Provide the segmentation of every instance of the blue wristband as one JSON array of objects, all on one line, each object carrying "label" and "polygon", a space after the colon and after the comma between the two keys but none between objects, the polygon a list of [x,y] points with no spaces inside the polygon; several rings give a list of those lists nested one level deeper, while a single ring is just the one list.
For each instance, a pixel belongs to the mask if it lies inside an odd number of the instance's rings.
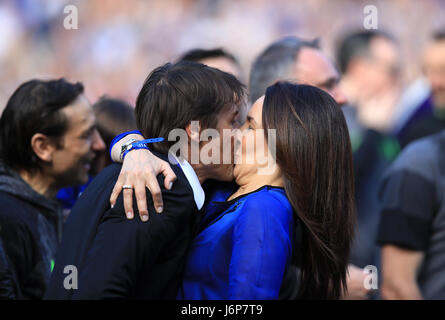
[{"label": "blue wristband", "polygon": [[130,131],[122,133],[115,137],[112,141],[109,148],[109,153],[110,159],[114,162],[112,159],[111,152],[113,148],[114,145],[119,141],[126,136],[130,134],[138,134],[142,136],[141,132],[138,130],[132,130],[134,131]]},{"label": "blue wristband", "polygon": [[132,150],[142,149],[146,149],[149,150],[148,146],[145,144],[151,143],[160,142],[164,140],[163,136],[158,138],[155,138],[147,139],[139,141],[134,141],[136,142],[131,143],[131,148],[127,149],[123,154],[122,157],[122,161],[123,161],[127,153]]}]

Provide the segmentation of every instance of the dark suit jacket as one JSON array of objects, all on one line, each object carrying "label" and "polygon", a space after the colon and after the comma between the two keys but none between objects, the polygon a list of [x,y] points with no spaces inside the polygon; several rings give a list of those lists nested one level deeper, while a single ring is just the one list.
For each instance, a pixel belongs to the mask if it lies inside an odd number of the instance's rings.
[{"label": "dark suit jacket", "polygon": [[[195,232],[198,216],[198,210],[194,201],[192,189],[181,169],[177,166],[172,166],[177,178],[171,191],[164,189],[163,176],[158,176],[158,181],[162,191],[164,206],[163,214],[155,213],[151,196],[147,189],[147,195],[150,218],[148,222],[143,222],[139,219],[135,199],[133,206],[135,213],[135,218],[131,220],[126,219],[121,193],[114,208],[110,209],[109,198],[122,166],[114,163],[102,171],[91,183],[80,197],[66,222],[61,245],[59,249],[54,269],[45,295],[45,299],[93,299],[116,298],[165,299],[175,299],[180,285],[186,253]],[[66,289],[65,286],[72,287],[74,283],[72,277],[76,276],[71,269],[65,267],[73,264],[77,269],[78,289]]]}]

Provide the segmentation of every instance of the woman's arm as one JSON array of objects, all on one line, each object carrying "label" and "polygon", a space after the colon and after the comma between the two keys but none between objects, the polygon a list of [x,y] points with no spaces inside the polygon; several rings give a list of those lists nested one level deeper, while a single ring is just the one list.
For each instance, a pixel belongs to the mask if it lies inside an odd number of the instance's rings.
[{"label": "woman's arm", "polygon": [[[135,131],[131,131],[135,133],[132,133],[126,132],[114,138],[110,146],[110,156],[113,162],[120,163],[124,162],[122,158],[121,160],[121,153],[122,147],[126,142],[130,140],[134,140],[139,141],[144,140],[144,137],[140,134]],[[120,139],[118,137],[122,136]]]}]

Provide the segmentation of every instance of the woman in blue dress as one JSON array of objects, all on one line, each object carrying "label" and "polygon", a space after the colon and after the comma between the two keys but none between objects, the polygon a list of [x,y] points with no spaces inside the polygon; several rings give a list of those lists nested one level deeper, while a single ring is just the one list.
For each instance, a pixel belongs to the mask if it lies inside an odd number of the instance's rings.
[{"label": "woman in blue dress", "polygon": [[[208,205],[198,234],[190,248],[179,298],[186,299],[277,299],[282,285],[285,272],[294,264],[300,269],[299,297],[305,299],[338,299],[346,289],[346,274],[354,223],[352,158],[348,132],[342,111],[331,97],[320,89],[310,86],[279,82],[267,89],[266,94],[252,106],[238,143],[234,173],[239,188],[234,192],[220,190],[214,194]],[[264,158],[276,160],[276,167],[271,166]]]}]

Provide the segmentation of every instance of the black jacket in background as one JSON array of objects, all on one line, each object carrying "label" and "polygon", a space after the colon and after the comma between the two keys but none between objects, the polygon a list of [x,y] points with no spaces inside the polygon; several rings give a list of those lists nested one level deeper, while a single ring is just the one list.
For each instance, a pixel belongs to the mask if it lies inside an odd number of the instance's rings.
[{"label": "black jacket in background", "polygon": [[[160,215],[155,213],[151,196],[147,189],[147,197],[150,220],[144,223],[139,219],[136,202],[134,202],[135,219],[127,220],[124,211],[122,193],[119,197],[114,208],[110,209],[109,198],[122,166],[114,163],[102,171],[90,184],[80,197],[67,220],[61,244],[52,276],[45,295],[45,299],[95,299],[118,298],[159,299],[175,299],[182,277],[186,254],[195,232],[198,212],[194,199],[192,189],[179,166],[172,166],[177,178],[171,191],[165,189],[162,175],[157,177],[163,195],[164,211]],[[74,265],[78,271],[78,289],[65,289],[64,280],[68,274],[63,273],[66,265]]]},{"label": "black jacket in background", "polygon": [[33,190],[15,171],[0,163],[0,299],[42,299],[56,255],[59,238],[61,234],[62,212],[61,208],[57,202],[47,198]]}]

